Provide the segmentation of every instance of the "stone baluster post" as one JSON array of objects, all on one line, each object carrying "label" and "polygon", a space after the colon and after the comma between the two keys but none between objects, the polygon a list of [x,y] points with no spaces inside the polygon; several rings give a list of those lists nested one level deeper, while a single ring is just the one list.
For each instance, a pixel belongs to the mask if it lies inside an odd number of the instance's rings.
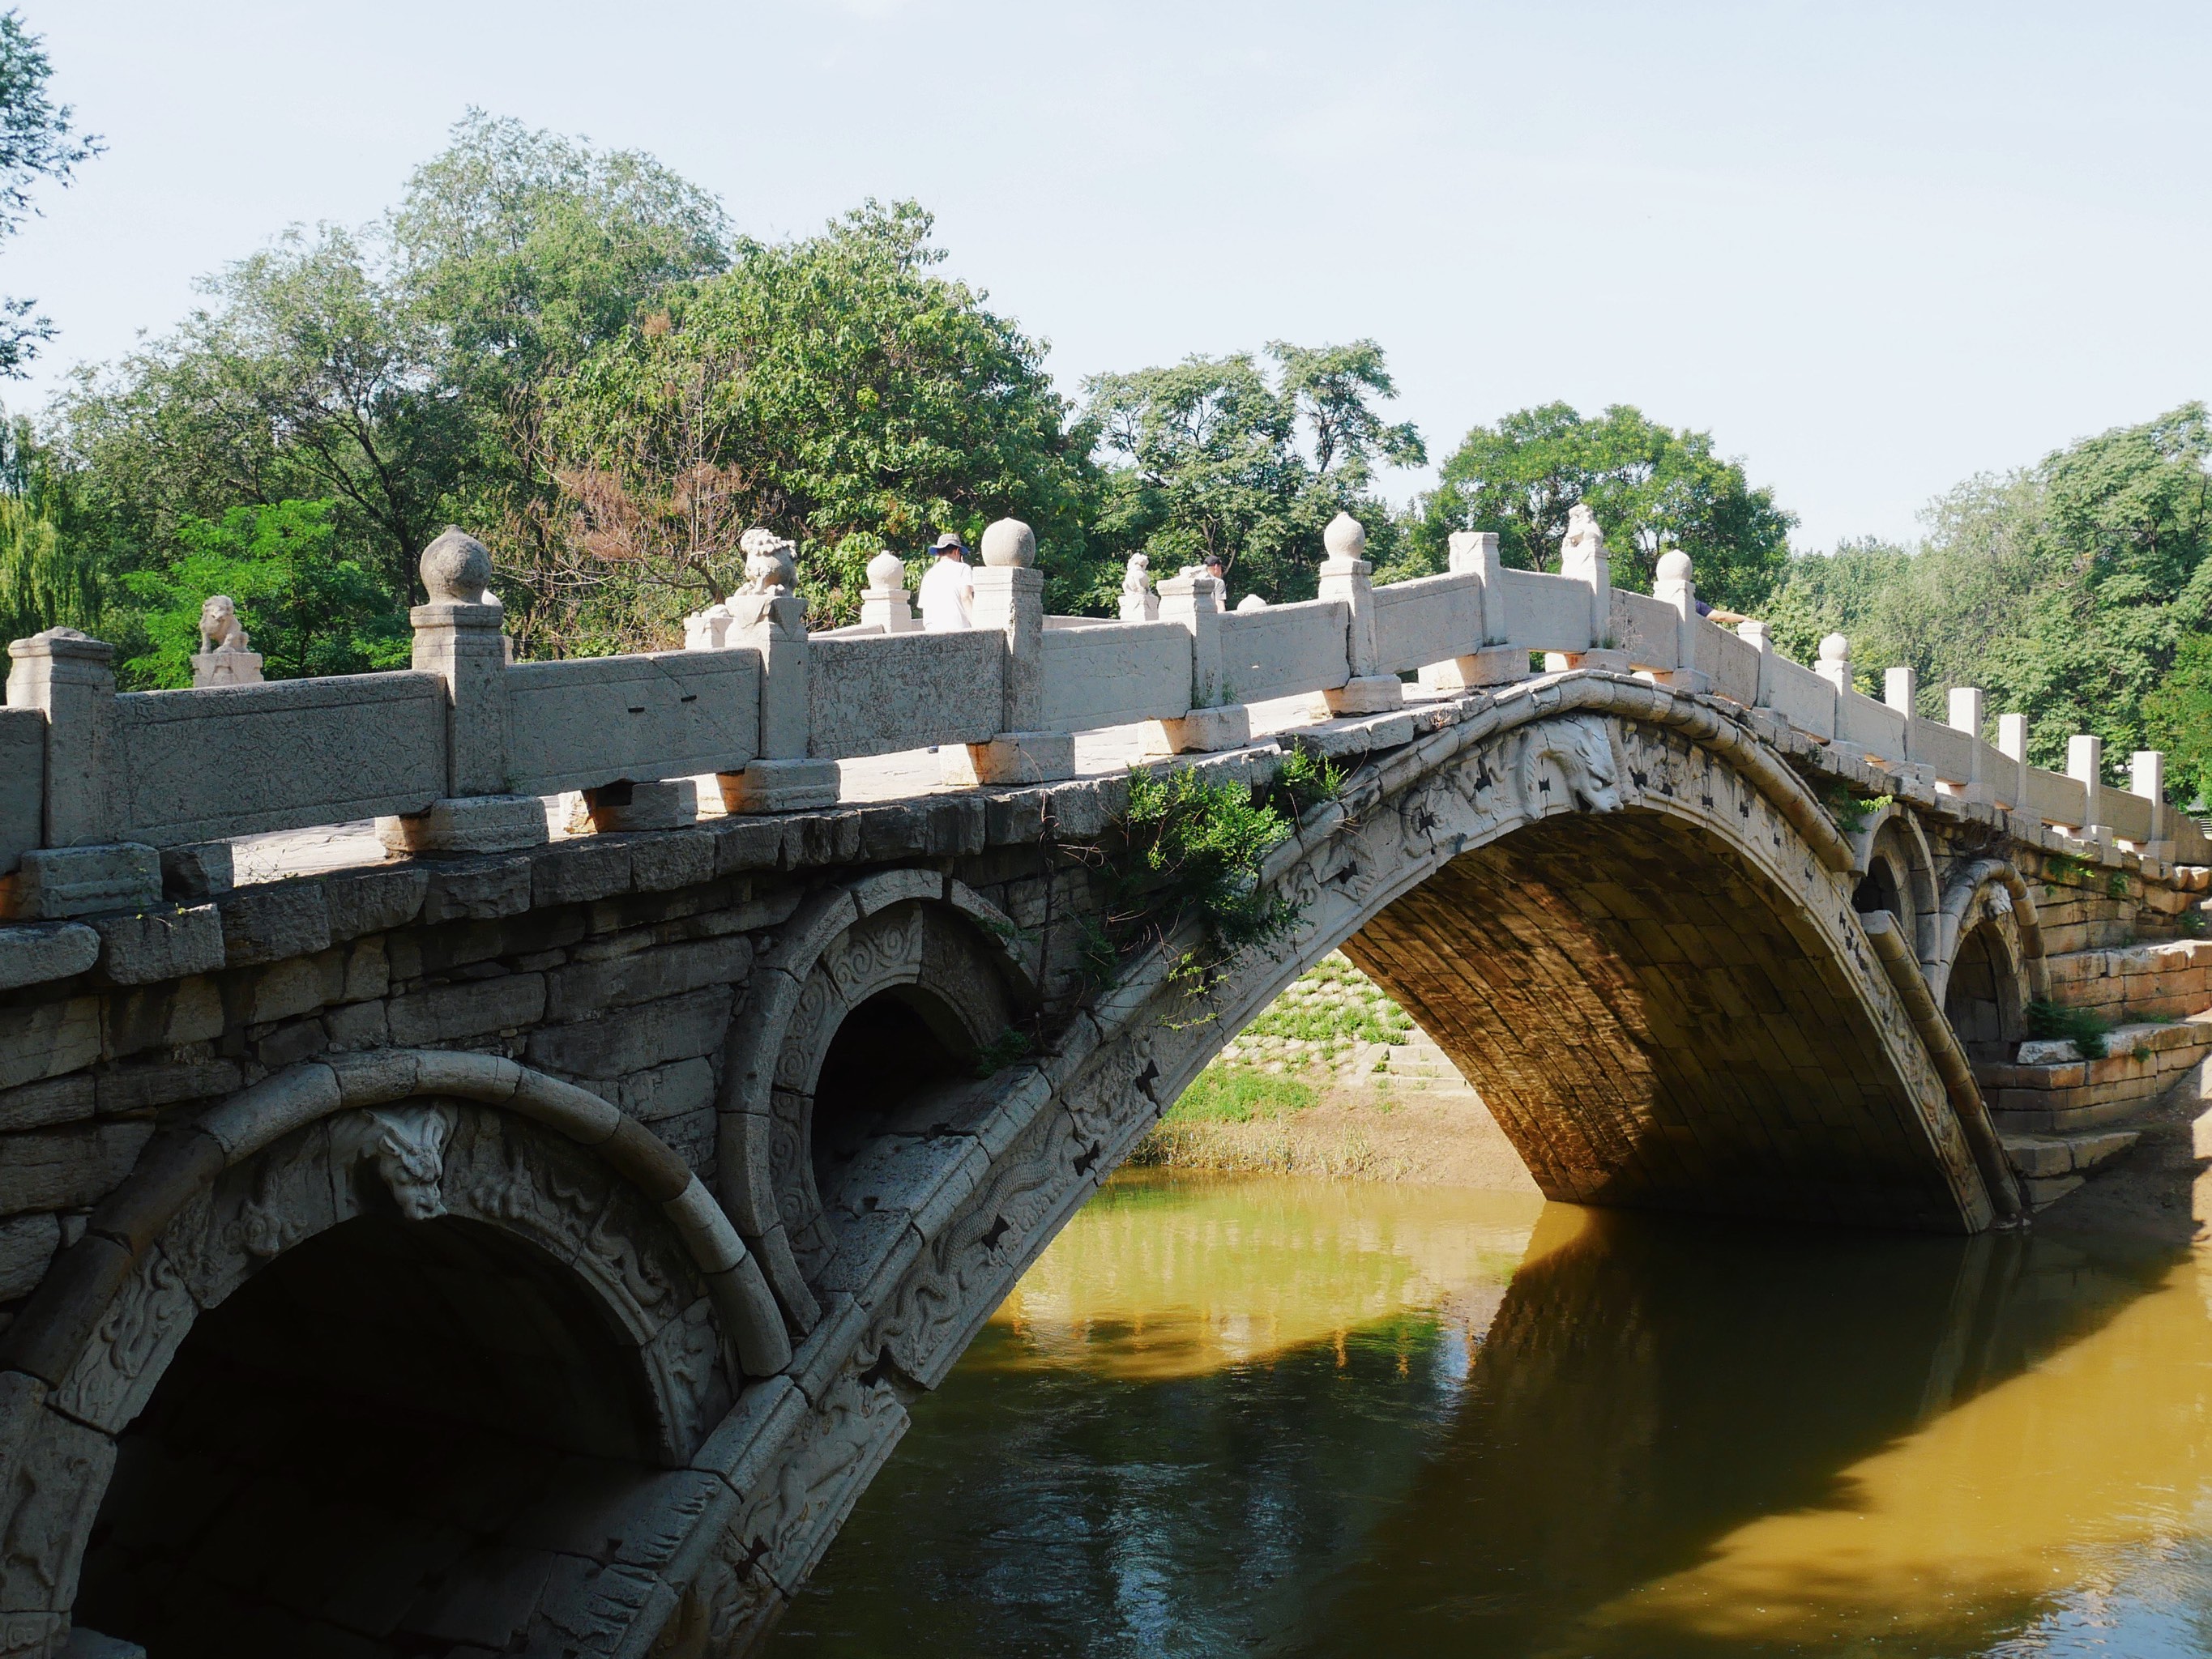
[{"label": "stone baluster post", "polygon": [[1762,708],[1771,707],[1771,663],[1774,655],[1769,623],[1758,619],[1747,619],[1735,625],[1736,635],[1759,653],[1754,705]]},{"label": "stone baluster post", "polygon": [[1676,548],[1662,555],[1656,567],[1654,596],[1677,611],[1675,665],[1671,672],[1654,676],[1658,682],[1680,690],[1702,693],[1711,690],[1711,676],[1698,667],[1698,614],[1697,611],[1692,560],[1687,554]]},{"label": "stone baluster post", "polygon": [[941,777],[953,785],[1034,783],[1072,777],[1074,770],[1073,733],[1043,730],[1043,578],[1035,566],[1036,542],[1029,525],[1004,518],[988,526],[981,538],[982,566],[974,573],[974,622],[976,629],[1002,633],[1005,642],[1000,733],[986,744],[947,745],[940,750]]},{"label": "stone baluster post", "polygon": [[2163,752],[2154,750],[2132,751],[2130,767],[2130,792],[2149,802],[2149,837],[2136,848],[2140,854],[2162,861],[2172,862],[2174,849],[2170,823],[2171,811],[2165,800]]},{"label": "stone baluster post", "polygon": [[1313,711],[1321,717],[1387,712],[1403,704],[1403,686],[1395,675],[1379,672],[1371,564],[1364,559],[1366,532],[1357,519],[1340,511],[1324,529],[1325,559],[1320,568],[1318,599],[1346,605],[1348,680],[1340,687],[1322,689]]},{"label": "stone baluster post", "polygon": [[728,643],[756,651],[761,664],[758,745],[756,757],[742,770],[716,775],[726,812],[750,813],[817,810],[836,805],[842,781],[836,761],[811,757],[811,709],[806,600],[780,586],[769,592],[733,595]]},{"label": "stone baluster post", "polygon": [[1982,769],[1981,736],[1985,719],[1985,696],[1981,688],[1952,687],[1948,693],[1946,725],[1972,738],[1968,746],[1967,778],[1948,781],[1952,787],[1945,792],[1970,801],[1988,803],[1994,798]]},{"label": "stone baluster post", "polygon": [[2109,826],[2105,823],[2101,797],[2102,785],[2103,738],[2092,734],[2077,734],[2068,738],[2068,775],[2082,782],[2085,793],[2084,823],[2077,827],[2082,839],[2106,842],[2114,839]]},{"label": "stone baluster post", "polygon": [[1158,620],[1180,624],[1189,633],[1191,658],[1190,708],[1187,717],[1152,722],[1145,744],[1148,753],[1216,752],[1241,747],[1250,741],[1249,711],[1243,703],[1225,700],[1234,696],[1224,676],[1221,640],[1221,587],[1201,572],[1188,571],[1158,583]]},{"label": "stone baluster post", "polygon": [[0,881],[0,916],[22,921],[48,920],[157,902],[162,896],[161,861],[154,848],[118,840],[127,830],[127,807],[115,743],[111,645],[64,627],[10,642],[7,705],[44,714],[44,797],[40,818],[40,848],[23,851],[18,868]]},{"label": "stone baluster post", "polygon": [[544,804],[536,797],[512,794],[508,749],[507,665],[502,609],[487,592],[492,574],[490,555],[481,542],[451,526],[422,552],[417,569],[429,601],[411,610],[414,670],[438,676],[447,685],[447,795],[422,814],[379,818],[378,834],[388,850],[413,854],[507,852],[544,843],[548,838]]},{"label": "stone baluster post", "polygon": [[1907,665],[1896,665],[1885,671],[1884,698],[1885,705],[1911,719],[1915,717],[1918,686],[1917,670]]},{"label": "stone baluster post", "polygon": [[1840,694],[1853,690],[1852,669],[1848,637],[1839,633],[1830,633],[1820,641],[1814,672]]},{"label": "stone baluster post", "polygon": [[2000,803],[2014,810],[2023,810],[2028,799],[2027,719],[2024,714],[2010,713],[1998,714],[1996,747],[2008,762],[1992,782],[1992,788]]},{"label": "stone baluster post", "polygon": [[863,624],[880,627],[886,635],[919,630],[921,623],[911,614],[909,592],[904,586],[905,568],[896,555],[887,550],[876,556],[867,566],[868,586],[863,591],[860,619]]},{"label": "stone baluster post", "polygon": [[1449,537],[1449,568],[1452,574],[1471,574],[1478,578],[1476,649],[1439,663],[1423,665],[1419,671],[1420,684],[1432,690],[1451,692],[1507,684],[1530,677],[1529,653],[1508,644],[1508,624],[1497,532],[1454,532]]}]

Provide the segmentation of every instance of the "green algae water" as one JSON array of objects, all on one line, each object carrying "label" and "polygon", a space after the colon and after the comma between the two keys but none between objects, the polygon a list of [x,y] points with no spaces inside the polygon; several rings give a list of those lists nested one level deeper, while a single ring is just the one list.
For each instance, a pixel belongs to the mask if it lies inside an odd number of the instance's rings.
[{"label": "green algae water", "polygon": [[768,1646],[775,1656],[1671,1655],[2195,1656],[2212,1650],[2212,1256],[2034,1231],[1958,1241],[1779,1231],[1593,1212],[1449,1188],[1148,1175],[1118,1177],[1034,1266],[914,1425]]}]

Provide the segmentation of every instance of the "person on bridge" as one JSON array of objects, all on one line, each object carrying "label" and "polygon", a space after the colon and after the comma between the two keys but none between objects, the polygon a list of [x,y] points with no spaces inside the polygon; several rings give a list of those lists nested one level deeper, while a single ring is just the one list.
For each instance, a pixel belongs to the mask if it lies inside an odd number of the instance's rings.
[{"label": "person on bridge", "polygon": [[972,629],[973,580],[964,557],[966,550],[957,533],[948,532],[939,536],[933,548],[937,559],[919,586],[918,603],[926,632],[963,631]]}]

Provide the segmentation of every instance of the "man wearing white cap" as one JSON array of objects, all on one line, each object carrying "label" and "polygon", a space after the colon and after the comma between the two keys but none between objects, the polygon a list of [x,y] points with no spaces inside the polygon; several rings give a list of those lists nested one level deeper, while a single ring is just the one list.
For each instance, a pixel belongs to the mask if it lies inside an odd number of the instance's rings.
[{"label": "man wearing white cap", "polygon": [[957,534],[948,532],[939,536],[933,549],[938,557],[920,584],[918,603],[926,632],[963,631],[972,629],[973,576],[964,560],[965,549]]}]

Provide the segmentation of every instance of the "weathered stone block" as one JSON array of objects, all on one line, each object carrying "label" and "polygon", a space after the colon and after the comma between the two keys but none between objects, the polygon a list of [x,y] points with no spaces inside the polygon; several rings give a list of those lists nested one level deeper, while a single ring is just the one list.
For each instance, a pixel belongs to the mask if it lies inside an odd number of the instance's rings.
[{"label": "weathered stone block", "polygon": [[421,815],[378,818],[376,832],[387,850],[398,854],[459,854],[513,852],[544,844],[550,837],[544,802],[535,796],[496,795],[454,798],[438,801]]},{"label": "weathered stone block", "polygon": [[774,869],[779,863],[783,826],[778,823],[755,818],[732,817],[712,826],[708,831],[715,845],[715,873],[724,875],[755,870]]},{"label": "weathered stone block", "polygon": [[344,984],[345,956],[342,951],[326,950],[319,954],[277,962],[250,978],[244,1018],[249,1024],[263,1024],[314,1012],[341,1000]]},{"label": "weathered stone block", "polygon": [[949,787],[967,787],[980,785],[1032,785],[1073,777],[1075,769],[1073,733],[1048,732],[1019,732],[1002,733],[984,744],[946,744],[939,752],[941,781]]},{"label": "weathered stone block", "polygon": [[198,901],[213,898],[231,890],[234,885],[234,855],[228,842],[213,842],[161,848],[160,855],[164,895],[173,900]]},{"label": "weathered stone block", "polygon": [[95,1083],[89,1074],[81,1073],[0,1091],[0,1131],[33,1128],[88,1118],[96,1109]]},{"label": "weathered stone block", "polygon": [[544,1028],[531,1035],[527,1047],[528,1062],[556,1072],[596,1079],[620,1077],[672,1061],[710,1054],[720,1046],[727,1030],[732,995],[726,987],[711,987],[659,1002],[611,1012],[597,1019]]},{"label": "weathered stone block", "polygon": [[52,1214],[31,1214],[0,1223],[0,1301],[12,1301],[27,1295],[34,1288],[62,1242],[61,1227]]},{"label": "weathered stone block", "polygon": [[224,937],[218,908],[211,904],[175,910],[147,912],[97,919],[91,924],[101,939],[101,956],[97,971],[102,980],[118,986],[144,985],[204,972],[224,965]]},{"label": "weathered stone block", "polygon": [[81,1207],[92,1205],[118,1184],[154,1131],[150,1121],[89,1123],[0,1136],[0,1214]]},{"label": "weathered stone block", "polygon": [[120,1058],[150,1048],[209,1041],[222,1036],[226,1024],[222,999],[212,980],[198,977],[173,982],[156,984],[112,994],[104,1000],[102,1052],[109,1059]]},{"label": "weathered stone block", "polygon": [[622,840],[601,842],[586,841],[559,843],[532,856],[533,902],[542,907],[586,902],[627,891],[630,884],[630,847]]},{"label": "weathered stone block", "polygon": [[456,1038],[524,1028],[542,1018],[546,1007],[545,976],[538,974],[519,974],[432,988],[392,999],[386,1010],[392,1042],[401,1047],[429,1046]]},{"label": "weathered stone block", "polygon": [[319,881],[283,883],[247,889],[225,898],[221,904],[226,963],[233,967],[280,961],[325,950],[332,941],[331,915],[326,890]]},{"label": "weathered stone block", "polygon": [[696,1057],[615,1080],[615,1105],[642,1124],[653,1124],[714,1104],[714,1064],[705,1057]]},{"label": "weathered stone block", "polygon": [[486,920],[522,914],[530,908],[532,890],[532,861],[525,857],[475,860],[432,871],[423,905],[423,921],[432,923],[458,920]]},{"label": "weathered stone block", "polygon": [[331,1048],[343,1050],[364,1050],[388,1046],[390,1040],[386,1006],[381,1001],[367,1001],[331,1009],[323,1018]]},{"label": "weathered stone block", "polygon": [[27,921],[58,920],[107,911],[160,904],[162,896],[159,855],[152,848],[130,843],[91,846],[36,849],[24,853],[16,872],[0,880],[0,915]]},{"label": "weathered stone block", "polygon": [[100,1055],[100,1005],[98,999],[83,997],[23,1007],[0,1009],[0,1088],[8,1088],[61,1075],[90,1064]]},{"label": "weathered stone block", "polygon": [[603,1011],[658,1000],[714,983],[732,983],[744,979],[752,959],[752,945],[742,936],[732,936],[636,951],[600,961],[572,964],[548,974],[547,1012],[556,1021],[584,1018]]},{"label": "weathered stone block", "polygon": [[381,939],[371,939],[357,942],[345,953],[343,977],[340,1000],[349,1002],[383,997],[389,989],[390,977],[387,952]]},{"label": "weathered stone block", "polygon": [[755,761],[740,771],[718,775],[725,811],[730,814],[811,811],[835,806],[839,795],[841,774],[836,761],[789,759]]},{"label": "weathered stone block", "polygon": [[79,922],[0,928],[0,991],[49,981],[91,969],[98,957],[100,940],[95,930]]},{"label": "weathered stone block", "polygon": [[668,830],[686,827],[696,822],[699,812],[696,781],[687,777],[643,782],[624,782],[569,793],[562,797],[566,828],[570,835]]},{"label": "weathered stone block", "polygon": [[340,872],[325,878],[323,884],[331,939],[343,940],[404,926],[419,916],[428,888],[428,871],[424,866],[410,865],[394,868]]},{"label": "weathered stone block", "polygon": [[100,1073],[96,1080],[98,1109],[105,1115],[148,1111],[182,1101],[218,1097],[235,1091],[243,1085],[239,1066],[228,1059],[161,1062],[113,1069]]},{"label": "weathered stone block", "polygon": [[714,877],[717,854],[712,836],[701,830],[687,830],[659,834],[631,842],[630,857],[635,887],[641,892],[668,891],[710,880]]},{"label": "weathered stone block", "polygon": [[328,1035],[319,1020],[302,1019],[279,1025],[259,1038],[254,1050],[258,1064],[274,1072],[322,1053],[329,1047]]}]

